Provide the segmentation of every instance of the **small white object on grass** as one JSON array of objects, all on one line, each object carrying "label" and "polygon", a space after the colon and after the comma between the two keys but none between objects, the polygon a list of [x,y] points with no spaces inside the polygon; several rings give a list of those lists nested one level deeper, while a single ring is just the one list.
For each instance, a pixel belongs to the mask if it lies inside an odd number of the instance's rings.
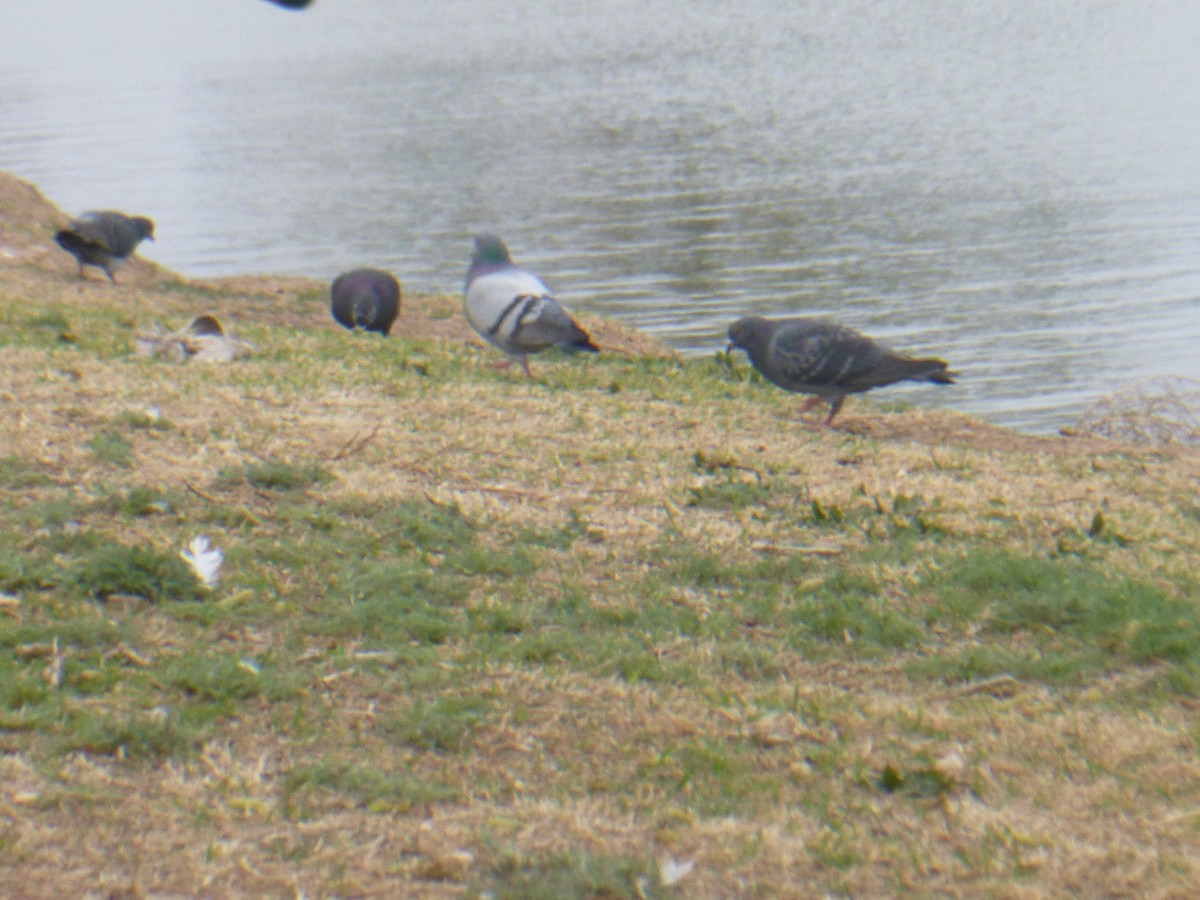
[{"label": "small white object on grass", "polygon": [[694,870],[695,863],[691,861],[677,861],[672,857],[663,857],[659,862],[659,873],[662,884],[668,887],[674,886]]},{"label": "small white object on grass", "polygon": [[200,535],[192,539],[185,549],[180,552],[180,556],[192,569],[201,582],[210,589],[216,586],[220,576],[220,568],[223,562],[223,553],[219,548],[211,547],[207,537]]}]

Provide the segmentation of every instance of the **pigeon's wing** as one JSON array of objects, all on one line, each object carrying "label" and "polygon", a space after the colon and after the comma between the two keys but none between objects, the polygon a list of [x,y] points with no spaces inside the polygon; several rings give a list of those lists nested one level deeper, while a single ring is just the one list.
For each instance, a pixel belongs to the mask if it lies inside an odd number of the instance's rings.
[{"label": "pigeon's wing", "polygon": [[136,223],[130,218],[120,213],[109,211],[85,213],[72,223],[72,230],[82,239],[117,258],[124,258],[134,251],[143,236]]},{"label": "pigeon's wing", "polygon": [[547,296],[542,298],[527,311],[514,337],[521,344],[539,348],[559,346],[564,348],[595,351],[597,349],[587,334],[555,299]]},{"label": "pigeon's wing", "polygon": [[59,245],[82,261],[103,260],[108,258],[110,254],[85,235],[79,233],[72,225],[57,232],[55,238]]},{"label": "pigeon's wing", "polygon": [[466,315],[473,328],[487,340],[510,352],[529,352],[549,346],[549,342],[535,348],[517,338],[531,319],[536,319],[543,300],[551,295],[542,281],[531,273],[515,268],[507,268],[474,278],[468,289],[465,300]]},{"label": "pigeon's wing", "polygon": [[83,251],[89,251],[112,255],[113,251],[111,236],[103,220],[96,218],[94,214],[86,214],[74,220],[59,233],[59,243],[68,249]]},{"label": "pigeon's wing", "polygon": [[355,327],[354,303],[355,295],[353,284],[354,273],[343,273],[335,278],[331,285],[331,312],[334,319],[345,328],[351,329]]},{"label": "pigeon's wing", "polygon": [[785,323],[777,330],[769,349],[771,363],[781,377],[794,386],[808,386],[816,388],[851,389],[873,372],[886,352],[877,342],[848,328],[827,322],[806,321],[795,323]]}]

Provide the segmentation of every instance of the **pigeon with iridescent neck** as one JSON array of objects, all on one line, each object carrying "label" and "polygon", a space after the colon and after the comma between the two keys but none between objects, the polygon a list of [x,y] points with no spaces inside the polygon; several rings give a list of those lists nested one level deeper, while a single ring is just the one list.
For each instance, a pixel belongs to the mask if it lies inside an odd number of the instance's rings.
[{"label": "pigeon with iridescent neck", "polygon": [[555,346],[568,351],[598,352],[598,348],[586,333],[559,304],[544,283],[535,275],[514,265],[504,241],[492,234],[474,238],[475,251],[466,277],[464,307],[467,320],[479,335],[520,363],[531,378],[527,355]]},{"label": "pigeon with iridescent neck", "polygon": [[830,425],[848,395],[906,380],[953,385],[955,373],[947,370],[947,362],[934,358],[916,358],[896,353],[880,343],[847,327],[818,318],[795,318],[775,320],[752,316],[739,319],[729,329],[729,353],[735,347],[746,351],[755,369],[767,380],[788,391],[815,395],[802,407],[802,413],[825,400],[831,404],[825,424]]}]

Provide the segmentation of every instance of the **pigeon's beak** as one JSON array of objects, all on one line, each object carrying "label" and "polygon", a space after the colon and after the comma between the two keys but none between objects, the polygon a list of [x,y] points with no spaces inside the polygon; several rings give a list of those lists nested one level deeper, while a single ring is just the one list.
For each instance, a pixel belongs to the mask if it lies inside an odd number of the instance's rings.
[{"label": "pigeon's beak", "polygon": [[731,341],[726,345],[725,354],[727,358],[731,355],[732,351],[735,347],[734,343]]}]

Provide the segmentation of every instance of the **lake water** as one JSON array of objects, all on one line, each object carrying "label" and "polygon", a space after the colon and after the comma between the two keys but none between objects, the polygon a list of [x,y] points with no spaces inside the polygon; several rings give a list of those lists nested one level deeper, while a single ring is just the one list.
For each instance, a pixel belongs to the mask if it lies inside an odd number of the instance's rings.
[{"label": "lake water", "polygon": [[963,374],[955,388],[889,391],[922,404],[952,406],[1022,430],[1050,431],[1073,420],[1090,399],[1151,375],[1200,373],[1200,4],[1090,0],[944,2],[940,0],[593,0],[320,0],[300,14],[254,0],[66,0],[38,4],[0,0],[0,167],[31,180],[69,213],[109,206],[155,218],[159,239],[144,254],[186,274],[293,273],[327,278],[360,263],[390,267],[411,291],[460,292],[473,233],[487,229],[505,236],[517,260],[540,272],[570,308],[603,313],[652,332],[685,353],[712,353],[740,314],[827,314],[903,348],[942,355]]}]

